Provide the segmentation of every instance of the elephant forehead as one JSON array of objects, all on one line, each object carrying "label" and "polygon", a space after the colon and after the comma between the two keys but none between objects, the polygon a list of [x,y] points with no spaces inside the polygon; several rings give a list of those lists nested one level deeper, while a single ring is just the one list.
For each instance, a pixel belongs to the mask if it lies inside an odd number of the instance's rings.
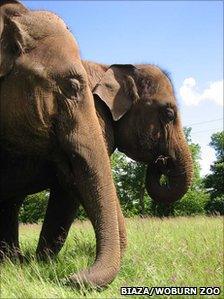
[{"label": "elephant forehead", "polygon": [[66,34],[66,30],[68,33],[68,30],[66,25],[62,19],[55,14],[50,12],[44,11],[32,11],[18,17],[17,19],[18,21],[26,32],[28,32],[32,37],[36,39],[40,39],[46,37],[50,35],[55,35]]},{"label": "elephant forehead", "polygon": [[48,23],[48,27],[54,30],[55,26],[56,25],[60,26],[65,29],[67,30],[67,27],[64,21],[57,15],[51,12],[45,11],[35,11],[33,12],[32,13],[32,17],[38,19],[42,21],[46,21]]},{"label": "elephant forehead", "polygon": [[170,98],[173,94],[173,88],[172,84],[170,80],[167,76],[159,67],[152,65],[142,65],[139,69],[139,76],[138,81],[141,87],[140,87],[143,93],[146,94],[153,96],[158,95],[158,97],[162,97],[170,95]]},{"label": "elephant forehead", "polygon": [[73,36],[66,36],[60,35],[62,36],[50,37],[45,40],[40,42],[35,52],[35,57],[36,55],[38,61],[47,69],[49,74],[51,74],[55,77],[56,76],[68,76],[72,72],[79,74],[80,71],[79,54],[78,48],[72,37]]},{"label": "elephant forehead", "polygon": [[54,35],[50,35],[37,41],[34,48],[23,55],[17,59],[16,64],[27,70],[32,73],[36,73],[39,77],[41,76],[47,78],[47,75],[60,76],[67,76],[74,68],[78,73],[80,72],[78,66],[81,65],[80,60],[78,47],[76,42],[72,35],[68,31],[66,34]]}]

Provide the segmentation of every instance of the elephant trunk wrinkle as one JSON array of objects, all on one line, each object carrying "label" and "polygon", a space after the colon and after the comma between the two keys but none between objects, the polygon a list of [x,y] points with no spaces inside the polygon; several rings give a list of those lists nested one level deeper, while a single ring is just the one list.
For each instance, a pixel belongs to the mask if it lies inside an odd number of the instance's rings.
[{"label": "elephant trunk wrinkle", "polygon": [[171,156],[167,155],[160,155],[155,159],[153,163],[148,164],[146,179],[146,188],[149,194],[153,200],[169,205],[175,201],[180,199],[184,195],[191,184],[193,175],[193,165],[191,155],[189,149],[185,140],[183,136],[178,136],[178,140],[177,145],[175,152],[175,159]]}]

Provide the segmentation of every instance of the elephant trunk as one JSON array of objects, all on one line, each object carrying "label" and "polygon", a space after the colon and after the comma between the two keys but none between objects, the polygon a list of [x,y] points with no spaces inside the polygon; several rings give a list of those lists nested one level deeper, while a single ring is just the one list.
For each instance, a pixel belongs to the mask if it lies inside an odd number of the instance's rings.
[{"label": "elephant trunk", "polygon": [[80,171],[76,172],[84,183],[79,185],[79,191],[82,198],[81,202],[83,205],[87,214],[91,221],[95,231],[96,241],[96,256],[94,264],[91,267],[71,276],[70,279],[70,283],[76,286],[77,284],[90,285],[99,287],[103,287],[110,283],[115,277],[120,267],[120,250],[119,233],[117,213],[116,205],[117,201],[115,187],[109,183],[112,179],[107,169],[101,168],[102,173],[95,173],[95,170],[89,168],[89,166],[84,160],[80,162],[81,158],[79,156],[79,167],[85,169],[84,172],[89,172],[93,174],[91,178],[87,176],[83,177]]},{"label": "elephant trunk", "polygon": [[176,158],[172,158],[169,156],[160,156],[152,163],[148,165],[146,177],[146,188],[149,195],[154,201],[168,205],[180,199],[187,191],[191,184],[193,176],[193,163],[190,151],[182,132],[180,132],[178,137],[175,143],[176,147],[174,157]]},{"label": "elephant trunk", "polygon": [[[112,178],[109,159],[98,120],[94,110],[94,105],[93,101],[80,103],[79,108],[79,113],[75,113],[72,102],[66,102],[60,101],[60,115],[57,124],[57,132],[59,137],[59,141],[65,154],[64,163],[58,161],[60,180],[67,185],[71,192],[71,196],[77,193],[93,226],[96,237],[96,256],[95,261],[92,266],[73,275],[69,279],[68,284],[75,286],[90,285],[100,287],[106,286],[114,279],[120,268],[120,247],[117,208],[118,201],[115,187]],[[70,120],[70,126],[64,126],[64,119],[68,119],[69,115],[67,105],[73,113],[73,119]],[[88,114],[88,123],[84,120]]]}]

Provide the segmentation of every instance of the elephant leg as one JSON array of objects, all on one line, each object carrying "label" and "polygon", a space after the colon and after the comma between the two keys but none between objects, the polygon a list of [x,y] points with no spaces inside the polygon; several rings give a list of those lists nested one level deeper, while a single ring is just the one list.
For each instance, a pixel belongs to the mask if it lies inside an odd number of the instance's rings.
[{"label": "elephant leg", "polygon": [[72,196],[62,188],[59,184],[55,185],[51,189],[50,196],[46,213],[38,244],[36,253],[39,258],[44,260],[49,257],[52,257],[58,254],[64,244],[65,241],[72,223],[76,215],[76,213],[79,207],[79,202],[78,198]]},{"label": "elephant leg", "polygon": [[127,246],[127,234],[126,230],[125,221],[121,208],[120,204],[117,200],[117,212],[118,224],[119,232],[120,244],[121,258],[124,254],[125,250]]},{"label": "elephant leg", "polygon": [[0,260],[2,260],[6,257],[18,259],[22,262],[22,256],[20,252],[18,233],[18,218],[19,210],[24,200],[24,197],[19,198],[21,199],[15,198],[17,199],[9,199],[4,201],[0,203]]},{"label": "elephant leg", "polygon": [[[72,223],[73,222],[80,204],[80,200],[78,192],[74,199],[74,192],[72,195],[67,192],[58,184],[51,188],[50,196],[46,213],[37,249],[37,256],[41,259],[45,259],[49,257],[57,255],[63,246],[67,236]],[[127,245],[127,239],[124,216],[123,216],[119,202],[117,202],[118,225],[119,227],[120,245],[121,253],[122,257]]]}]

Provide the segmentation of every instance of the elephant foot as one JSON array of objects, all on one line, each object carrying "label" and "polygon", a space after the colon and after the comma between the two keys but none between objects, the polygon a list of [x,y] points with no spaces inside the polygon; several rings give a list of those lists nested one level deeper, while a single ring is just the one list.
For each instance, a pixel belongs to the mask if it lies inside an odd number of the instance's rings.
[{"label": "elephant foot", "polygon": [[61,249],[64,243],[65,239],[66,238],[62,238],[58,241],[54,240],[54,242],[47,243],[42,239],[40,239],[36,252],[36,256],[39,261],[50,261],[48,260],[53,259],[57,256]]},{"label": "elephant foot", "polygon": [[46,262],[50,260],[55,258],[57,256],[57,252],[56,254],[52,249],[48,248],[44,248],[44,249],[36,251],[36,256],[38,261]]},{"label": "elephant foot", "polygon": [[0,248],[0,262],[3,262],[9,260],[13,262],[17,262],[22,263],[24,262],[24,257],[21,253],[20,249],[18,248],[13,248],[6,246]]}]

